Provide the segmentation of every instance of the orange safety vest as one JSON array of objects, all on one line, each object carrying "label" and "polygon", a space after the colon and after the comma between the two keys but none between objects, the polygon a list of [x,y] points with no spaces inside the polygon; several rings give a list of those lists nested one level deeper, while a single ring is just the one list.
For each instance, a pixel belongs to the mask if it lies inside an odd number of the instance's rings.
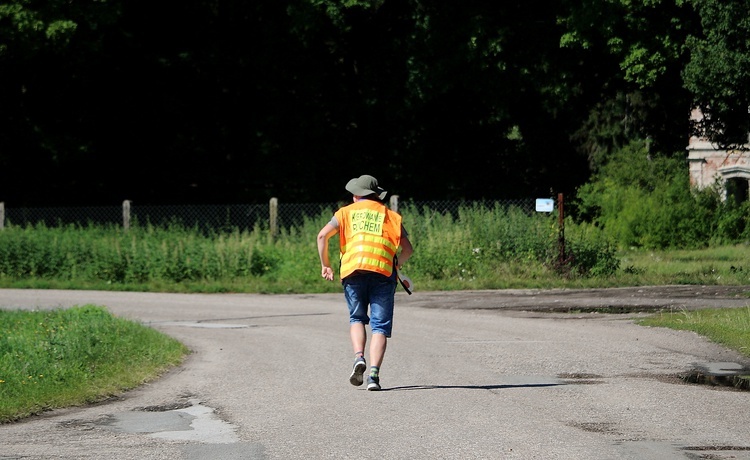
[{"label": "orange safety vest", "polygon": [[401,234],[401,215],[389,209],[382,203],[372,200],[364,199],[337,210],[335,216],[339,224],[340,256],[340,275],[341,280],[358,270],[365,270],[389,276],[393,273],[395,255],[400,244]]}]

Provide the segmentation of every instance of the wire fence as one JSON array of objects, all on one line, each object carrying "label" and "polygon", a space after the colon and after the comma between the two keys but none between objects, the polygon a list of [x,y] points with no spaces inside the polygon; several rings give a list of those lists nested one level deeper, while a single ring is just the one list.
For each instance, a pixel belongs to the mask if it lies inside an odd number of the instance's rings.
[{"label": "wire fence", "polygon": [[[283,203],[274,198],[267,204],[193,205],[157,205],[135,206],[128,200],[120,206],[34,208],[19,208],[7,207],[0,201],[0,230],[8,226],[28,227],[41,225],[51,228],[73,225],[84,226],[122,226],[127,229],[131,226],[148,225],[162,227],[175,225],[207,231],[227,231],[251,229],[258,227],[270,230],[273,234],[281,228],[289,228],[300,224],[304,219],[333,215],[334,211],[346,203],[341,202],[321,203]],[[539,200],[530,199],[476,201],[401,201],[398,196],[391,196],[389,203],[390,208],[396,210],[402,209],[423,210],[456,216],[461,208],[468,207],[514,207],[530,214],[538,210]]]}]

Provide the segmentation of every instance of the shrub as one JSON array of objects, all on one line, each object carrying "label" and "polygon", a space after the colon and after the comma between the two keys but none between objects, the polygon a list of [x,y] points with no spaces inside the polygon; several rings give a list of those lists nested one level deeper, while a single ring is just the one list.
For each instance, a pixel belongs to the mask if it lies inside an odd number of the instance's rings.
[{"label": "shrub", "polygon": [[691,189],[686,161],[682,158],[669,158],[650,155],[644,142],[634,142],[615,153],[590,182],[579,188],[574,206],[579,219],[590,221],[599,228],[620,247],[639,247],[651,249],[701,248],[713,243],[730,244],[747,240],[750,235],[750,223],[748,213],[750,206],[747,202],[737,204],[730,200],[723,201],[717,186],[700,191]]}]

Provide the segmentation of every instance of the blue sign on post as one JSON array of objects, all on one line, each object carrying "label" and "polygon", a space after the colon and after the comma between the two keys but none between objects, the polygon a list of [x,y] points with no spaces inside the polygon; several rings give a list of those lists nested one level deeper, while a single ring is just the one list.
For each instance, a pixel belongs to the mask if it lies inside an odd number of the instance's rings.
[{"label": "blue sign on post", "polygon": [[536,199],[536,212],[552,212],[554,209],[554,199],[545,199],[539,198],[541,199]]}]

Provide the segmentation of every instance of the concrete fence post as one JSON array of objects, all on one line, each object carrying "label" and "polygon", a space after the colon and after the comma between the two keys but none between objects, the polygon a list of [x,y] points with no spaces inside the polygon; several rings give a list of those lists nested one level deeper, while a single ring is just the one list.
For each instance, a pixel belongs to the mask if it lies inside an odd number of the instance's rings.
[{"label": "concrete fence post", "polygon": [[269,219],[270,233],[272,237],[276,236],[278,232],[278,199],[274,197],[270,199],[269,206]]},{"label": "concrete fence post", "polygon": [[398,212],[398,203],[399,195],[392,195],[390,198],[390,209],[394,211],[394,212]]},{"label": "concrete fence post", "polygon": [[125,231],[128,231],[130,227],[131,217],[131,200],[123,200],[123,227]]}]

